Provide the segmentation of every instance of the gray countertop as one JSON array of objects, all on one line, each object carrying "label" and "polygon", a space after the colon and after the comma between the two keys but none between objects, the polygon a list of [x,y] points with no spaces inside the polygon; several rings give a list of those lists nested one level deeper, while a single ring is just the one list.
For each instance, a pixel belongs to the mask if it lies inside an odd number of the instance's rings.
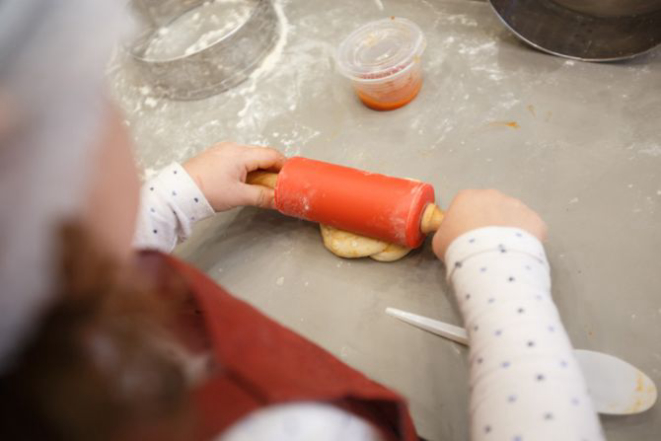
[{"label": "gray countertop", "polygon": [[[157,99],[120,56],[110,70],[113,93],[125,111],[136,141],[139,159],[148,174],[171,161],[184,159],[221,140],[276,146],[289,155],[301,155],[388,174],[419,179],[434,184],[441,205],[446,206],[459,189],[493,187],[519,197],[540,213],[551,229],[547,250],[553,269],[554,296],[575,346],[611,353],[636,365],[661,386],[661,90],[661,55],[659,51],[623,64],[589,64],[551,57],[523,46],[503,27],[485,3],[466,1],[403,0],[318,2],[291,0],[278,3],[285,31],[273,54],[252,78],[231,91],[201,101],[177,102]],[[433,257],[428,244],[400,262],[386,264],[368,260],[344,261],[325,251],[316,225],[255,209],[242,209],[219,215],[199,225],[193,237],[176,251],[238,296],[337,355],[347,363],[408,397],[419,433],[430,440],[467,440],[467,368],[465,348],[388,318],[383,311],[389,305],[457,324],[461,321],[441,264]],[[422,28],[429,42],[424,57],[425,84],[418,98],[408,106],[392,112],[376,112],[363,107],[333,65],[333,50],[345,35],[364,22],[392,15],[410,18]],[[658,440],[661,436],[661,404],[641,416],[602,418],[609,440]]]}]

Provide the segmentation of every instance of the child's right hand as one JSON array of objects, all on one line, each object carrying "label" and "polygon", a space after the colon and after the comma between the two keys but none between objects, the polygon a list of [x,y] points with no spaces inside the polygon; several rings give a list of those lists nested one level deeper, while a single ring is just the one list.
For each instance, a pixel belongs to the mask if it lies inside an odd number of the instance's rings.
[{"label": "child's right hand", "polygon": [[285,156],[275,149],[263,147],[245,146],[230,142],[223,142],[212,147],[186,162],[183,166],[196,183],[214,210],[218,212],[228,210],[236,207],[249,205],[267,208],[273,208],[274,200],[274,193],[272,189],[260,186],[245,184],[248,173],[259,169],[279,171],[286,160]]},{"label": "child's right hand", "polygon": [[446,213],[440,228],[433,238],[433,250],[439,259],[444,260],[446,250],[453,241],[461,235],[472,230],[484,227],[493,226],[514,227],[527,231],[542,241],[546,239],[547,229],[546,224],[538,215],[519,200],[508,196],[496,190],[463,190],[455,197]]}]

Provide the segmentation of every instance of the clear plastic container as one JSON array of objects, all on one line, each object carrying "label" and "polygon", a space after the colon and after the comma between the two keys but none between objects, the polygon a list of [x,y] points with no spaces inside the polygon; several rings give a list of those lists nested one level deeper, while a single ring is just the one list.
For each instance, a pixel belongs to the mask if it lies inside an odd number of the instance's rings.
[{"label": "clear plastic container", "polygon": [[393,17],[368,23],[354,31],[340,44],[336,57],[340,72],[345,76],[352,80],[357,95],[366,106],[378,110],[392,110],[406,105],[418,95],[422,85],[421,57],[426,47],[426,41],[421,29],[414,23],[404,18]]}]

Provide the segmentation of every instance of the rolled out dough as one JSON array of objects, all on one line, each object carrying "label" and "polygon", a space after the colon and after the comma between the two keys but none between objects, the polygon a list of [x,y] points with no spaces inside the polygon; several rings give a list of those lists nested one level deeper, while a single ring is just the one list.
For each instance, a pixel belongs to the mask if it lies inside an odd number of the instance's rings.
[{"label": "rolled out dough", "polygon": [[370,256],[372,259],[383,262],[390,262],[398,260],[402,258],[408,254],[412,249],[395,244],[388,244],[387,248],[383,251],[379,253],[371,255]]},{"label": "rolled out dough", "polygon": [[389,262],[398,260],[405,256],[411,249],[394,244],[390,244],[386,242],[358,235],[329,226],[320,224],[320,229],[325,247],[334,254],[340,257],[349,258],[353,258],[370,257],[375,260],[385,262]]}]

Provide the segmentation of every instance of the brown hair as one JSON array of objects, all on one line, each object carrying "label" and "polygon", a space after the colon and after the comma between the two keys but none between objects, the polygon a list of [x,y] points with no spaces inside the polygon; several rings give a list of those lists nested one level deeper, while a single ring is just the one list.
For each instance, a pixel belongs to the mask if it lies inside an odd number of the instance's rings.
[{"label": "brown hair", "polygon": [[151,285],[133,275],[126,277],[112,259],[106,257],[80,227],[68,226],[63,229],[62,242],[61,276],[55,299],[11,370],[0,378],[0,439],[24,440],[111,440],[132,438],[139,428],[166,426],[167,439],[184,439],[188,428],[185,379],[181,367],[155,342],[156,336],[166,335],[163,324],[167,321],[169,310],[161,295],[157,295]]}]

